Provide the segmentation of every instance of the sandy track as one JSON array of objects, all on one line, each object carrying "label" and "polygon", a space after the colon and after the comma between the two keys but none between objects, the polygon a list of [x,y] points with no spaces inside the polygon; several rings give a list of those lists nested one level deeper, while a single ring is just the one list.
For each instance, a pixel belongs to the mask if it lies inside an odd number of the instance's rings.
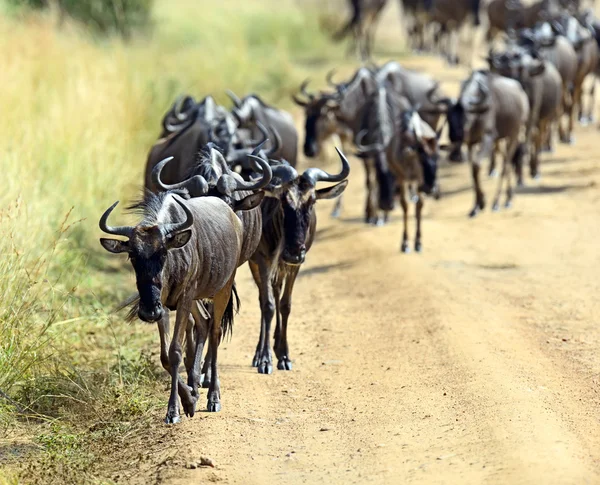
[{"label": "sandy track", "polygon": [[[541,181],[527,181],[528,187],[516,196],[513,210],[491,213],[488,209],[474,221],[465,217],[472,201],[468,165],[442,166],[443,200],[426,202],[422,254],[399,254],[401,223],[398,211],[390,225],[379,229],[362,224],[363,186],[361,166],[354,163],[343,216],[338,222],[327,217],[332,203],[319,203],[319,233],[295,289],[289,340],[295,370],[262,376],[249,366],[258,336],[259,314],[256,291],[246,267],[238,275],[243,306],[231,340],[220,355],[223,412],[213,415],[201,412],[173,428],[160,424],[144,439],[123,451],[124,460],[117,468],[118,480],[136,483],[331,483],[600,483],[600,398],[598,392],[600,330],[597,325],[600,258],[597,248],[600,239],[598,182],[600,170],[595,142],[600,135],[594,127],[579,128],[575,147],[560,146],[555,154],[544,156]],[[464,71],[445,69],[439,61],[418,59],[413,63],[443,80],[453,90]],[[183,465],[204,455],[210,456],[218,467],[189,470]],[[497,180],[488,180],[486,186],[489,200]]]}]

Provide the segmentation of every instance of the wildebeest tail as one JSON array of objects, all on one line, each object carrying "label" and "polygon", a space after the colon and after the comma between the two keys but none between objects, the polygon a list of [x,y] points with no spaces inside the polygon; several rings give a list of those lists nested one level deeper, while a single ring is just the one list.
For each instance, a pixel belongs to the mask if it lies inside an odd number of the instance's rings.
[{"label": "wildebeest tail", "polygon": [[125,308],[129,307],[125,320],[130,323],[137,319],[140,298],[138,292],[130,296],[126,299],[117,305],[113,311],[113,313],[117,313]]},{"label": "wildebeest tail", "polygon": [[222,340],[227,335],[231,337],[233,329],[234,317],[239,311],[240,305],[240,301],[235,283],[234,282],[232,289],[230,298],[222,318],[221,323],[221,330]]},{"label": "wildebeest tail", "polygon": [[343,39],[351,32],[354,27],[360,23],[361,17],[359,2],[358,0],[353,0],[353,13],[351,18],[344,27],[337,32],[333,34],[332,39],[337,42]]}]

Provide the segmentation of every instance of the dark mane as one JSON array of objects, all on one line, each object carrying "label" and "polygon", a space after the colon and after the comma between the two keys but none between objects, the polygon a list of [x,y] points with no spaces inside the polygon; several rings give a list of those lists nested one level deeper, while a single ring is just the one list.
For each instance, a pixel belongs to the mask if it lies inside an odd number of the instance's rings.
[{"label": "dark mane", "polygon": [[187,191],[170,191],[155,193],[148,190],[145,190],[141,197],[125,208],[131,213],[140,215],[143,218],[141,224],[151,224],[155,223],[162,208],[166,200],[169,195],[176,194],[186,198]]},{"label": "dark mane", "polygon": [[210,186],[215,186],[221,174],[223,167],[216,166],[213,162],[213,149],[220,155],[223,155],[221,148],[213,142],[209,142],[205,146],[201,148],[197,154],[196,159],[189,171],[186,178],[198,175],[203,176]]}]

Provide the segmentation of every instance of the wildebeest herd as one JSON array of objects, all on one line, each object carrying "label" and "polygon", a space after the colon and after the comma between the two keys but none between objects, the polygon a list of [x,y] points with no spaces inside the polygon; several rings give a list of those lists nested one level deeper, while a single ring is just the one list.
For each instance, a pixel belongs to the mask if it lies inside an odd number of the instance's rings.
[{"label": "wildebeest herd", "polygon": [[[189,95],[178,98],[163,118],[160,139],[152,146],[147,161],[142,199],[129,207],[142,218],[136,226],[108,226],[108,220],[117,202],[100,217],[100,230],[126,239],[101,239],[102,246],[111,253],[127,253],[136,274],[137,293],[122,305],[131,307],[129,317],[158,323],[161,347],[160,360],[172,380],[166,423],[180,421],[179,399],[186,415],[194,416],[200,388],[208,388],[208,412],[221,410],[217,351],[222,337],[231,331],[239,300],[235,284],[236,270],[247,261],[259,291],[261,317],[260,336],[252,363],[261,374],[272,374],[271,325],[275,317],[274,348],[279,370],[292,370],[287,332],[295,280],[316,235],[316,201],[337,198],[332,216],[339,216],[351,166],[344,154],[336,147],[342,167],[335,174],[316,167],[297,171],[299,137],[291,115],[251,94],[241,99],[228,91],[234,107],[227,109],[209,95],[199,102]],[[600,24],[575,1],[542,0],[537,11],[512,0],[492,0],[488,7],[491,29],[505,30],[504,47],[488,49],[488,69],[475,70],[463,81],[458,98],[449,97],[434,78],[391,61],[379,66],[372,62],[361,67],[346,81],[335,81],[335,70],[326,75],[329,91],[311,92],[307,79],[292,100],[304,110],[303,154],[310,159],[319,157],[328,138],[363,161],[366,178],[365,223],[384,224],[398,199],[403,211],[402,253],[410,251],[408,232],[408,204],[413,199],[416,209],[415,251],[422,251],[421,213],[426,195],[444,195],[436,180],[440,153],[447,150],[449,162],[462,162],[464,144],[472,172],[474,203],[468,214],[473,217],[486,206],[479,173],[484,159],[490,159],[489,174],[496,174],[496,155],[503,158],[492,208],[497,211],[505,187],[505,207],[510,207],[513,197],[513,171],[518,185],[524,184],[523,166],[528,162],[530,177],[539,177],[541,152],[552,150],[556,131],[560,142],[572,144],[575,116],[582,122],[593,120],[593,88],[589,107],[583,104],[584,81],[598,69]],[[412,3],[408,11],[443,12],[444,0]],[[495,4],[504,6],[504,23],[490,21]],[[479,2],[469,0],[467,10],[479,21]],[[453,30],[455,23],[439,23],[439,34]],[[170,329],[169,313],[176,310],[174,329]],[[187,382],[178,374],[182,362],[187,372]],[[449,143],[439,144],[447,125]]]}]

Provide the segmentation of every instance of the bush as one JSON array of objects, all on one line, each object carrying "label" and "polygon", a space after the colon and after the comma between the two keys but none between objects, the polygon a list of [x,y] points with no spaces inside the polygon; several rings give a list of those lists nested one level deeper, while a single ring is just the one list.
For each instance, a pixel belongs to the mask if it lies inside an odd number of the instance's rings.
[{"label": "bush", "polygon": [[15,6],[37,9],[46,9],[53,7],[57,9],[61,19],[68,16],[87,25],[95,31],[105,34],[115,32],[128,39],[133,31],[146,28],[150,23],[153,0],[8,0]]}]

